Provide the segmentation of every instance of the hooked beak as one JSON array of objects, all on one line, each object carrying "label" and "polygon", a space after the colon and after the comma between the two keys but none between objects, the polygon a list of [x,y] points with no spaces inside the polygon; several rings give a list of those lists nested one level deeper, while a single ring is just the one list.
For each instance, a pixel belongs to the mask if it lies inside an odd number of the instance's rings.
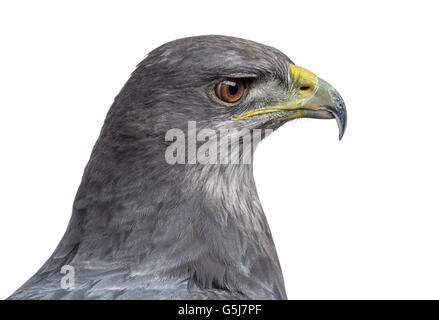
[{"label": "hooked beak", "polygon": [[336,119],[339,130],[339,139],[341,140],[345,131],[347,122],[347,115],[344,102],[339,93],[327,82],[319,78],[311,72],[303,68],[290,64],[289,67],[289,75],[291,80],[290,95],[289,99],[276,105],[257,109],[232,117],[232,120],[239,120],[259,115],[272,113],[277,116],[269,121],[271,122],[283,121],[300,118]]}]

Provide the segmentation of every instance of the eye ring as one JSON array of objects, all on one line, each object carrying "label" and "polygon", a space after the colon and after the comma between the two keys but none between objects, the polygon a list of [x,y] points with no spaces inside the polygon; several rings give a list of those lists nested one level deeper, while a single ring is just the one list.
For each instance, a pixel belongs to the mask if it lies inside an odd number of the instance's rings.
[{"label": "eye ring", "polygon": [[214,90],[215,96],[220,100],[226,103],[231,104],[237,103],[244,95],[247,89],[247,83],[245,79],[237,78],[229,78],[215,85]]}]

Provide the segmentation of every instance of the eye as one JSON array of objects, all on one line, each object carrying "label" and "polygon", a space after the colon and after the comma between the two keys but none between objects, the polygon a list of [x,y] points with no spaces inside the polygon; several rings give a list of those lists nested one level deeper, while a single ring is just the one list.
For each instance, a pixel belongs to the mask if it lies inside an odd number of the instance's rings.
[{"label": "eye", "polygon": [[234,103],[240,100],[243,96],[247,88],[247,82],[243,79],[228,79],[221,82],[216,85],[214,89],[215,95],[221,100],[228,103]]}]

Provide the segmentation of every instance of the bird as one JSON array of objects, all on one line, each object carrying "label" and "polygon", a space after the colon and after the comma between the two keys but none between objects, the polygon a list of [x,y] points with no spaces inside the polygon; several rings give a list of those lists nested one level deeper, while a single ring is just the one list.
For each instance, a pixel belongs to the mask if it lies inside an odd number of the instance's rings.
[{"label": "bird", "polygon": [[[41,269],[8,298],[12,300],[33,299],[44,300],[75,299],[227,299],[240,300],[265,299],[282,300],[287,298],[282,271],[270,229],[256,190],[252,162],[241,163],[244,157],[253,159],[255,149],[241,147],[223,157],[217,149],[232,150],[231,140],[236,133],[245,132],[256,145],[273,131],[289,121],[300,118],[336,119],[340,140],[345,132],[347,120],[345,104],[337,90],[309,70],[296,65],[282,52],[272,47],[240,38],[218,35],[204,35],[173,40],[153,50],[138,64],[110,107],[86,167],[73,204],[72,213],[66,232],[53,253]],[[63,277],[67,276],[66,266],[75,272],[69,287],[62,284]],[[220,131],[235,132],[225,140],[217,138]],[[196,158],[200,156],[210,155],[203,163]],[[268,131],[258,139],[254,133]],[[196,135],[190,143],[189,135]],[[201,142],[197,135],[203,132]],[[237,141],[246,140],[241,135]]]}]

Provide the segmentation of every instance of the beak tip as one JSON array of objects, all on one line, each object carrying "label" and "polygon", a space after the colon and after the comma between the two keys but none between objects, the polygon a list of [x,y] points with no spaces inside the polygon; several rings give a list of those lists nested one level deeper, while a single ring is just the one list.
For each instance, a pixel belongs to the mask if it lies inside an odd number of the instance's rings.
[{"label": "beak tip", "polygon": [[337,121],[339,129],[339,141],[343,138],[345,130],[346,130],[346,117],[343,118],[345,119],[341,119],[337,118]]},{"label": "beak tip", "polygon": [[335,89],[331,88],[329,91],[329,93],[333,102],[333,106],[328,107],[329,110],[333,115],[336,119],[339,130],[339,141],[341,140],[343,136],[346,129],[347,121],[347,114],[344,102],[340,95]]},{"label": "beak tip", "polygon": [[340,141],[343,137],[346,129],[347,120],[347,116],[346,111],[343,104],[343,108],[339,108],[341,107],[325,106],[327,111],[328,110],[336,120],[339,131],[339,139]]},{"label": "beak tip", "polygon": [[345,130],[346,130],[346,115],[343,119],[337,118],[337,122],[339,129],[339,141],[343,138]]}]

